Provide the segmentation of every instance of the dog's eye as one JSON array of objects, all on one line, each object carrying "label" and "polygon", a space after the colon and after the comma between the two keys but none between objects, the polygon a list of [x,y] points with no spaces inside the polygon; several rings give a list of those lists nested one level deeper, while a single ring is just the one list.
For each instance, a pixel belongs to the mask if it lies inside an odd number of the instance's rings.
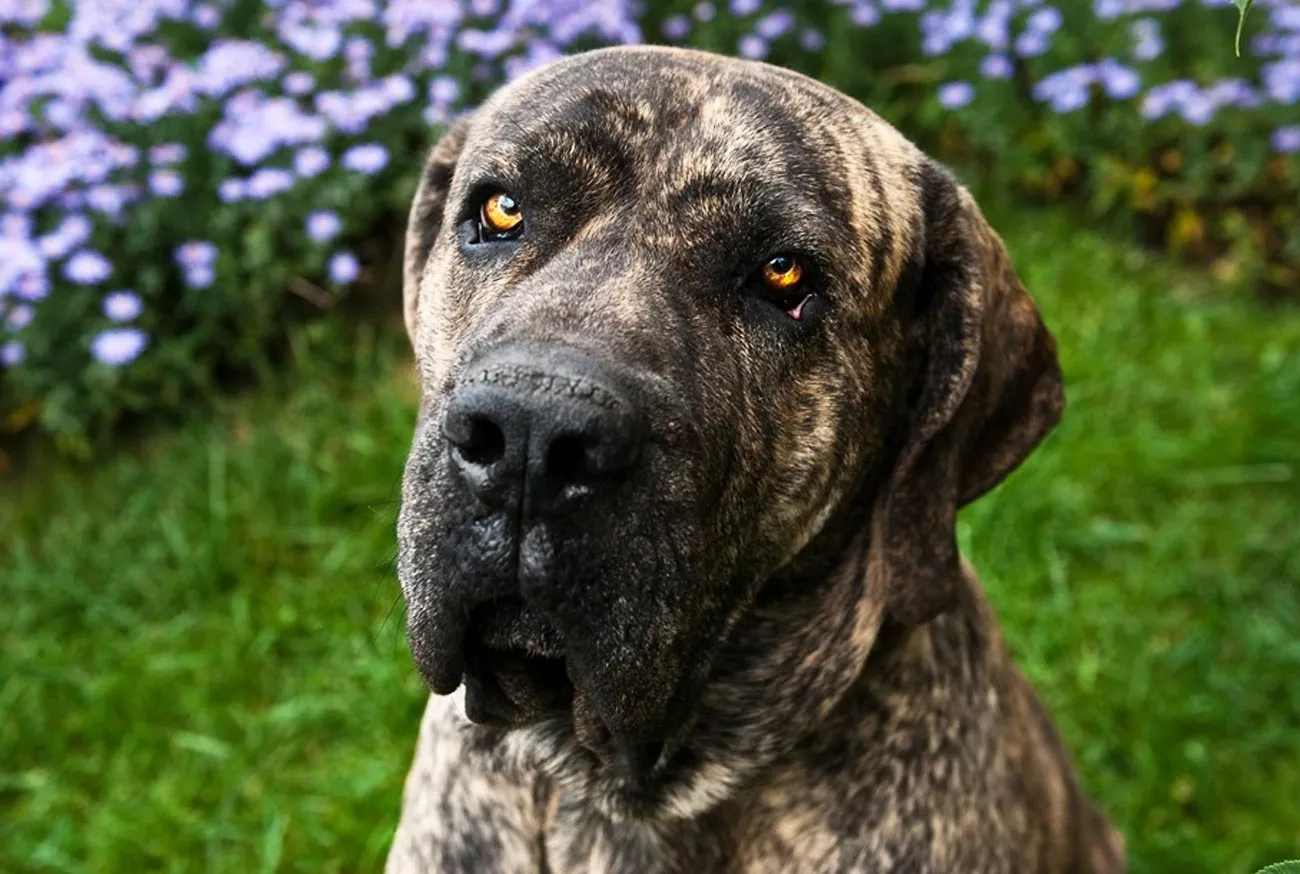
[{"label": "dog's eye", "polygon": [[797,289],[802,281],[804,272],[803,267],[795,257],[786,255],[780,255],[768,261],[763,267],[761,272],[764,283],[773,291],[783,294],[787,294]]},{"label": "dog's eye", "polygon": [[486,237],[497,239],[515,235],[522,230],[523,218],[521,207],[513,197],[503,192],[498,192],[489,196],[484,202],[480,211],[480,222]]}]

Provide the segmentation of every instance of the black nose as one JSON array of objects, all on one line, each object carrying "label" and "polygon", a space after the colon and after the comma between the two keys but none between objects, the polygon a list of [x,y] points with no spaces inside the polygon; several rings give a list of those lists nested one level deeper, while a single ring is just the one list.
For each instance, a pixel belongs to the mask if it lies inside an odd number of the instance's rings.
[{"label": "black nose", "polygon": [[641,417],[612,377],[588,357],[568,349],[524,350],[516,348],[471,367],[449,401],[443,421],[443,433],[449,443],[451,461],[472,491],[492,508],[520,508],[530,516],[551,512],[622,482],[639,458],[642,434]]}]

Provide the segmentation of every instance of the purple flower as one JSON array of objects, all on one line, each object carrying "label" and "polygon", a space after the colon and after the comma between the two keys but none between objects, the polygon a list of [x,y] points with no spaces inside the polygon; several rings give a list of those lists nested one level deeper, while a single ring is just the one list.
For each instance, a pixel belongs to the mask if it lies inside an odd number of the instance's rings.
[{"label": "purple flower", "polygon": [[370,60],[373,54],[373,47],[366,39],[359,37],[352,37],[345,42],[344,53],[349,78],[356,82],[368,81],[371,76]]},{"label": "purple flower", "polygon": [[1271,138],[1272,147],[1278,152],[1286,154],[1300,152],[1300,125],[1283,126],[1275,130]]},{"label": "purple flower", "polygon": [[99,212],[114,217],[118,217],[130,198],[129,191],[120,186],[104,184],[91,187],[86,193],[86,202],[89,207]]},{"label": "purple flower", "polygon": [[311,74],[301,71],[295,71],[286,75],[283,80],[283,87],[287,93],[297,96],[303,96],[315,88],[315,79]]},{"label": "purple flower", "polygon": [[825,38],[823,34],[820,30],[813,28],[804,28],[799,35],[799,43],[802,49],[808,52],[813,53],[819,52],[825,47]]},{"label": "purple flower", "polygon": [[676,41],[684,39],[690,31],[691,25],[690,19],[685,15],[679,15],[671,16],[664,20],[661,26],[661,33],[667,39]]},{"label": "purple flower", "polygon": [[990,13],[987,17],[980,21],[976,27],[976,36],[991,49],[1000,50],[1005,49],[1009,41],[1008,32],[1008,21],[1006,17]]},{"label": "purple flower", "polygon": [[755,26],[755,31],[758,35],[767,40],[776,40],[790,31],[794,24],[794,16],[789,10],[781,9],[760,18]]},{"label": "purple flower", "polygon": [[1142,101],[1139,108],[1140,115],[1146,120],[1151,121],[1159,119],[1169,112],[1173,101],[1171,96],[1166,89],[1156,87],[1147,92]]},{"label": "purple flower", "polygon": [[1042,55],[1047,51],[1048,43],[1045,36],[1035,31],[1024,31],[1015,41],[1015,52],[1022,57],[1034,57]]},{"label": "purple flower", "polygon": [[328,128],[324,119],[304,112],[293,98],[284,96],[268,97],[257,92],[245,90],[226,101],[224,118],[211,131],[207,140],[213,148],[228,154],[246,166],[253,166],[260,163],[280,147],[303,144],[320,140],[327,132]]},{"label": "purple flower", "polygon": [[1046,36],[1050,35],[1060,28],[1062,21],[1062,16],[1059,10],[1053,7],[1044,7],[1037,10],[1028,17],[1026,25],[1030,31]]},{"label": "purple flower", "polygon": [[345,152],[341,159],[342,166],[346,169],[368,175],[372,175],[382,170],[388,162],[388,151],[383,145],[376,143],[370,143],[352,147]]},{"label": "purple flower", "polygon": [[975,89],[971,83],[963,81],[953,81],[941,85],[937,91],[937,96],[941,105],[949,109],[955,109],[963,107],[971,103],[975,96]]},{"label": "purple flower", "polygon": [[179,265],[188,270],[212,266],[217,256],[217,248],[212,242],[197,240],[190,240],[178,247],[174,254]]},{"label": "purple flower", "polygon": [[991,54],[982,59],[979,70],[982,76],[991,79],[1006,79],[1012,77],[1015,67],[1007,56],[1000,54]]},{"label": "purple flower", "polygon": [[0,237],[25,240],[31,237],[32,224],[30,217],[24,214],[15,212],[6,212],[0,219]]},{"label": "purple flower", "polygon": [[48,0],[17,0],[17,2],[10,2],[3,9],[3,20],[6,24],[11,23],[32,27],[38,26],[48,12],[49,6]]},{"label": "purple flower", "polygon": [[1280,42],[1277,36],[1273,34],[1262,34],[1255,37],[1250,43],[1250,49],[1251,53],[1257,56],[1269,56],[1278,52],[1280,46]]},{"label": "purple flower", "polygon": [[187,153],[185,146],[175,143],[154,146],[148,150],[149,162],[155,166],[162,166],[171,165],[185,160]]},{"label": "purple flower", "polygon": [[922,42],[922,50],[925,55],[932,57],[944,54],[952,47],[952,41],[948,39],[942,31],[936,31],[925,36]]},{"label": "purple flower", "polygon": [[276,76],[284,69],[286,62],[283,56],[256,42],[231,39],[217,39],[199,60],[195,88],[199,93],[214,97],[218,97],[243,86]]},{"label": "purple flower", "polygon": [[9,328],[15,331],[20,330],[30,324],[34,317],[34,312],[31,306],[24,304],[19,304],[10,308],[5,317],[5,321]]},{"label": "purple flower", "polygon": [[141,83],[147,85],[155,84],[158,75],[171,61],[170,55],[163,46],[151,43],[131,45],[125,52],[128,67]]},{"label": "purple flower", "polygon": [[1266,91],[1273,100],[1280,103],[1291,104],[1300,99],[1300,57],[1285,58],[1263,65],[1260,70]]},{"label": "purple flower", "polygon": [[291,189],[295,181],[293,174],[287,170],[279,168],[263,168],[256,171],[247,181],[246,197],[259,201]]},{"label": "purple flower", "polygon": [[1126,0],[1094,0],[1093,5],[1094,14],[1099,18],[1103,20],[1108,20],[1116,17],[1122,14],[1126,11]]},{"label": "purple flower", "polygon": [[705,1],[706,2],[699,2],[693,8],[692,13],[696,20],[700,22],[705,23],[712,21],[717,13],[713,3]]},{"label": "purple flower", "polygon": [[453,77],[445,75],[434,76],[429,86],[428,95],[431,102],[438,105],[450,105],[458,98],[460,91],[459,85]]},{"label": "purple flower", "polygon": [[1279,4],[1272,7],[1270,11],[1271,22],[1275,29],[1286,31],[1300,31],[1300,6],[1293,4]]},{"label": "purple flower", "polygon": [[734,15],[741,16],[753,15],[760,7],[760,0],[729,0],[729,8]]},{"label": "purple flower", "polygon": [[219,10],[215,7],[209,4],[201,4],[195,7],[191,15],[191,19],[195,25],[204,30],[210,30],[214,28],[219,24],[221,19]]},{"label": "purple flower", "polygon": [[338,284],[350,284],[358,277],[360,269],[356,258],[351,252],[338,252],[329,259],[328,270],[331,280]]},{"label": "purple flower", "polygon": [[1093,65],[1081,65],[1076,67],[1063,69],[1046,76],[1035,84],[1032,89],[1034,98],[1039,101],[1048,102],[1057,113],[1067,113],[1075,111],[1087,105],[1089,101],[1089,86],[1097,79],[1098,71]]},{"label": "purple flower", "polygon": [[125,365],[136,359],[147,346],[147,336],[141,331],[134,328],[117,328],[103,331],[92,341],[91,352],[95,359],[103,364],[115,367]]},{"label": "purple flower", "polygon": [[1158,22],[1152,18],[1145,18],[1134,21],[1130,26],[1130,34],[1135,43],[1133,51],[1134,57],[1139,60],[1153,60],[1163,52],[1164,46]]},{"label": "purple flower", "polygon": [[308,146],[298,151],[294,158],[294,170],[300,177],[307,178],[313,177],[324,171],[329,166],[330,160],[328,153],[322,148],[318,146]]},{"label": "purple flower", "polygon": [[63,265],[63,274],[69,281],[79,284],[87,285],[102,282],[112,274],[112,264],[98,252],[89,249],[78,251]]},{"label": "purple flower", "polygon": [[1136,95],[1141,85],[1140,78],[1136,71],[1112,59],[1107,58],[1098,63],[1097,68],[1098,75],[1107,95],[1113,99],[1121,100],[1130,98]]},{"label": "purple flower", "polygon": [[328,27],[316,27],[294,24],[278,27],[279,36],[284,43],[300,53],[316,61],[327,61],[337,54],[342,43],[342,35],[339,30]]},{"label": "purple flower", "polygon": [[122,322],[129,321],[139,316],[143,309],[141,300],[129,290],[121,290],[109,294],[105,298],[102,305],[103,312],[111,321]]},{"label": "purple flower", "polygon": [[1258,107],[1261,101],[1260,97],[1252,86],[1242,79],[1235,78],[1217,81],[1209,90],[1209,96],[1219,105],[1230,105],[1248,109]]},{"label": "purple flower", "polygon": [[247,183],[243,178],[231,177],[221,181],[218,186],[218,198],[225,203],[236,202],[245,198],[247,191]]},{"label": "purple flower", "polygon": [[378,91],[393,105],[409,102],[415,96],[416,90],[414,85],[409,77],[398,74],[394,74],[385,77],[378,82]]},{"label": "purple flower", "polygon": [[873,4],[860,0],[853,4],[849,11],[849,20],[857,27],[871,27],[880,21],[880,12]]},{"label": "purple flower", "polygon": [[895,12],[920,11],[925,8],[926,0],[882,0],[881,4],[886,11]]},{"label": "purple flower", "polygon": [[212,285],[215,279],[215,269],[211,266],[201,266],[203,265],[190,268],[185,271],[185,283],[192,288],[199,289],[203,289]]},{"label": "purple flower", "polygon": [[1216,102],[1207,95],[1197,94],[1191,99],[1184,102],[1181,108],[1184,119],[1195,126],[1204,126],[1212,119],[1217,109]]},{"label": "purple flower", "polygon": [[44,299],[48,295],[50,288],[49,278],[45,272],[27,272],[18,278],[15,289],[16,296],[21,299],[34,302]]},{"label": "purple flower", "polygon": [[347,40],[344,47],[344,54],[345,60],[351,61],[357,59],[370,59],[373,55],[374,49],[372,44],[366,38],[353,36]]},{"label": "purple flower", "polygon": [[739,53],[742,57],[754,60],[760,60],[766,57],[768,50],[768,44],[760,37],[752,34],[744,37],[739,41],[738,48]]},{"label": "purple flower", "polygon": [[150,190],[155,194],[162,197],[172,197],[180,194],[184,189],[184,181],[180,174],[169,168],[154,170],[149,176],[148,181]]},{"label": "purple flower", "polygon": [[21,363],[25,357],[25,349],[23,344],[17,340],[13,340],[0,345],[0,365],[7,367],[13,367]]},{"label": "purple flower", "polygon": [[307,217],[306,229],[310,238],[317,242],[326,242],[338,235],[342,227],[341,219],[335,213],[322,210],[313,212]]},{"label": "purple flower", "polygon": [[1086,87],[1079,86],[1061,89],[1050,98],[1051,107],[1057,112],[1063,114],[1069,113],[1082,108],[1089,103],[1089,93]]}]

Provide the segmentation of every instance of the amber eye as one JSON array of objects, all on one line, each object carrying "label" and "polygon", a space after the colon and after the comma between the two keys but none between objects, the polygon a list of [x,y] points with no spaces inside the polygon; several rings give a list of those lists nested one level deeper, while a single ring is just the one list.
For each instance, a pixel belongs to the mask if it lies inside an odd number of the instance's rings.
[{"label": "amber eye", "polygon": [[770,260],[762,267],[762,277],[767,286],[774,291],[785,293],[792,291],[798,287],[803,277],[804,271],[798,260],[791,256],[781,255]]},{"label": "amber eye", "polygon": [[495,234],[507,234],[517,230],[523,221],[522,211],[516,200],[506,193],[498,192],[487,198],[481,209],[480,221],[487,230]]}]

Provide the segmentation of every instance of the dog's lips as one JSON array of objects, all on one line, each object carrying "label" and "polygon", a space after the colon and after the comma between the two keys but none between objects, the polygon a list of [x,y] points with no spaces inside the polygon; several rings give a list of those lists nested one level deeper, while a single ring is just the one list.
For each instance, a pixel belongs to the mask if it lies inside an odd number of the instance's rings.
[{"label": "dog's lips", "polygon": [[502,651],[517,650],[542,658],[562,659],[566,654],[563,640],[555,627],[538,612],[525,604],[519,597],[499,599],[477,610],[471,628],[471,636],[478,639],[489,649]]},{"label": "dog's lips", "polygon": [[543,617],[528,608],[518,599],[506,598],[485,606],[475,611],[465,649],[466,712],[473,721],[487,724],[522,725],[570,707],[575,692],[568,677],[563,643],[558,634]]}]

